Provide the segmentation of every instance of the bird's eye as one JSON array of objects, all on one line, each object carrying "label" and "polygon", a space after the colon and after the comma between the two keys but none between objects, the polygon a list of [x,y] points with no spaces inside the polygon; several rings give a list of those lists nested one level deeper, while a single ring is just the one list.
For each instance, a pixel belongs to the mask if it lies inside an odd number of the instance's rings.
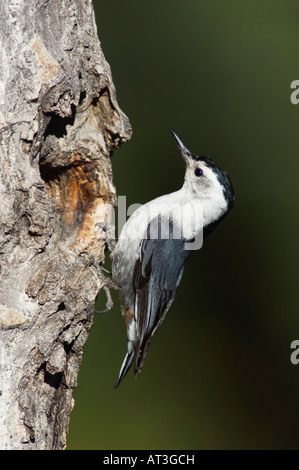
[{"label": "bird's eye", "polygon": [[194,172],[194,174],[198,177],[202,176],[203,174],[203,173],[202,169],[198,168],[196,168]]}]

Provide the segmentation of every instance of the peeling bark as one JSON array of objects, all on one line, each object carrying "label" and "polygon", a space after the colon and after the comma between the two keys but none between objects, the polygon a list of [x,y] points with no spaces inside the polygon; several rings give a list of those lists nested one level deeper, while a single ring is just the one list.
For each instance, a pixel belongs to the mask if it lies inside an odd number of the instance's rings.
[{"label": "peeling bark", "polygon": [[75,387],[83,350],[92,322],[95,298],[105,285],[105,278],[95,264],[91,263],[87,252],[100,262],[104,259],[106,241],[102,235],[111,230],[111,206],[116,204],[116,193],[113,185],[110,157],[114,149],[131,137],[130,123],[118,106],[110,69],[103,55],[97,35],[91,0],[15,0],[3,0],[0,4],[0,64],[0,263],[0,449],[64,449],[70,412],[73,405],[72,392]]}]

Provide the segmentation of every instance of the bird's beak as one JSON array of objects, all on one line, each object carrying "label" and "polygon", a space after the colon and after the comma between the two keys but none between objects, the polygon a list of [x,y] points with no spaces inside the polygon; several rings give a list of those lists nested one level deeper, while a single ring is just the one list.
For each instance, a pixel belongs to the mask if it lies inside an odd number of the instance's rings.
[{"label": "bird's beak", "polygon": [[170,129],[178,147],[180,150],[182,155],[187,163],[191,160],[189,159],[194,157],[191,151],[186,147],[182,141],[174,131],[171,127]]}]

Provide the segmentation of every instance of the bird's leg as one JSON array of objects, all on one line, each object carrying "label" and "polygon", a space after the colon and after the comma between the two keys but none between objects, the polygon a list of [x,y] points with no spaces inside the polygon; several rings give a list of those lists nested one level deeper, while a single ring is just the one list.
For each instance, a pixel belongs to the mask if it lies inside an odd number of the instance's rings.
[{"label": "bird's leg", "polygon": [[100,314],[104,314],[109,312],[113,306],[113,301],[111,295],[110,288],[115,288],[113,289],[119,290],[119,286],[110,278],[104,275],[103,272],[104,271],[110,274],[111,274],[111,272],[105,269],[100,263],[95,260],[94,256],[87,252],[82,252],[81,251],[80,256],[85,255],[89,256],[88,257],[88,261],[86,265],[87,266],[94,266],[97,270],[98,275],[99,277],[103,282],[103,288],[106,294],[107,300],[106,304],[106,308],[102,311],[99,311],[95,310],[95,313]]},{"label": "bird's leg", "polygon": [[100,314],[104,314],[108,312],[112,309],[113,305],[113,301],[111,295],[110,289],[113,288],[117,290],[119,290],[119,286],[110,278],[104,275],[102,271],[102,266],[99,271],[99,277],[103,280],[104,286],[103,284],[103,288],[106,294],[107,300],[106,304],[106,308],[102,311],[96,311],[95,309],[95,313]]},{"label": "bird's leg", "polygon": [[104,285],[103,288],[106,294],[107,300],[106,304],[106,308],[104,310],[100,311],[94,310],[94,313],[102,315],[107,313],[112,309],[113,305],[113,301],[111,295],[110,288],[106,285]]},{"label": "bird's leg", "polygon": [[104,271],[109,274],[112,275],[112,272],[108,270],[101,265],[102,272],[103,271]]}]

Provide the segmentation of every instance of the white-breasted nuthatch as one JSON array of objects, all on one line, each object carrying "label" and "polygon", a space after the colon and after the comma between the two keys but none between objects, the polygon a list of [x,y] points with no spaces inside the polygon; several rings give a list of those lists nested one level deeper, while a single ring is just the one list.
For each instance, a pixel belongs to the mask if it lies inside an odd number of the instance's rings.
[{"label": "white-breasted nuthatch", "polygon": [[227,174],[208,157],[198,156],[189,151],[175,132],[170,129],[186,163],[186,172],[183,186],[180,190],[157,198],[138,208],[124,225],[112,256],[112,272],[114,280],[120,289],[122,306],[127,331],[128,351],[122,365],[115,387],[116,388],[124,377],[133,363],[136,377],[141,371],[152,337],[161,325],[173,301],[182,277],[185,264],[191,250],[198,248],[198,241],[210,234],[234,205],[234,196],[232,186]]}]

